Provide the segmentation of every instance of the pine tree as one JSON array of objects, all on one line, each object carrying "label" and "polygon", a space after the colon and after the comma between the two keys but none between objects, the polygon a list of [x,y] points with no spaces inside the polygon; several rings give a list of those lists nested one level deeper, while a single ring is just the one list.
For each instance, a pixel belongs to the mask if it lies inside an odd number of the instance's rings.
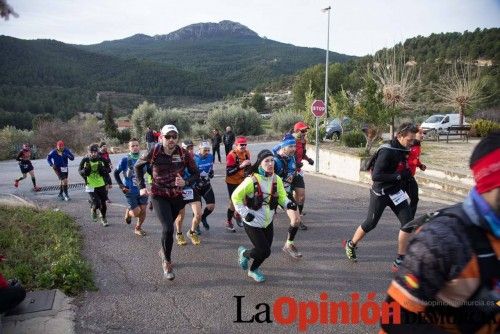
[{"label": "pine tree", "polygon": [[104,129],[107,136],[113,138],[117,137],[118,133],[118,129],[116,124],[114,120],[114,116],[113,109],[111,103],[108,103],[108,105],[106,111],[104,115]]}]

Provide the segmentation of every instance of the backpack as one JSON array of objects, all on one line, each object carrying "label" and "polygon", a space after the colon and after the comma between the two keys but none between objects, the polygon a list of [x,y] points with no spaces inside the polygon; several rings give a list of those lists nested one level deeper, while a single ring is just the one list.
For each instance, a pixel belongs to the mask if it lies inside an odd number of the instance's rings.
[{"label": "backpack", "polygon": [[[245,196],[245,205],[251,209],[255,211],[260,209],[264,203],[264,197],[259,183],[256,177],[254,175],[250,176],[253,182],[254,192],[254,197]],[[271,210],[276,210],[278,205],[277,184],[276,176],[274,173],[273,177],[273,181],[271,189],[270,200],[268,204]]]},{"label": "backpack", "polygon": [[278,158],[283,166],[283,168],[280,174],[277,175],[279,176],[284,180],[287,178],[288,174],[288,161],[287,161],[281,156],[277,154],[275,157]]},{"label": "backpack", "polygon": [[[244,176],[246,177],[251,175],[252,173],[251,169],[251,165],[244,167]],[[228,154],[233,153],[234,153],[235,157],[236,165],[239,166],[240,164],[240,159],[236,151],[234,150],[233,150]],[[249,160],[249,157],[246,150],[245,155],[245,160]]]},{"label": "backpack", "polygon": [[[153,165],[156,159],[160,153],[161,152],[162,144],[158,143],[157,145],[156,143],[153,149],[153,153],[149,163],[151,166]],[[180,158],[183,162],[184,160],[184,154],[183,149],[179,147],[179,152]]]},{"label": "backpack", "polygon": [[387,143],[383,144],[378,148],[376,152],[373,153],[371,157],[363,162],[360,169],[362,171],[372,171],[374,166],[380,150],[384,148],[391,148],[391,145]]}]

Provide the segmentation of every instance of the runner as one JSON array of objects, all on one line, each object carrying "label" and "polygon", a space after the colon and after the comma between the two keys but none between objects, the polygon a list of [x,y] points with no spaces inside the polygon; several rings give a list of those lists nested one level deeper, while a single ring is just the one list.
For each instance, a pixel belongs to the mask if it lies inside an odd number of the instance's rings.
[{"label": "runner", "polygon": [[411,173],[407,167],[407,157],[409,152],[409,148],[414,141],[417,130],[416,126],[411,123],[403,123],[399,128],[395,139],[391,140],[390,145],[384,144],[378,151],[372,172],[372,176],[373,184],[370,190],[370,201],[366,220],[357,228],[352,238],[346,242],[344,246],[347,257],[354,262],[357,262],[356,251],[357,246],[366,234],[375,228],[385,208],[389,206],[398,218],[401,224],[398,239],[398,255],[392,266],[392,272],[397,271],[406,251],[408,240],[411,230],[403,227],[407,222],[411,220],[411,210],[408,201],[408,196],[403,190],[405,184],[411,176]]},{"label": "runner", "polygon": [[214,157],[210,153],[210,144],[206,141],[202,141],[199,146],[199,153],[195,155],[195,160],[197,165],[200,172],[200,181],[197,186],[197,188],[201,196],[205,201],[206,206],[201,217],[201,221],[205,229],[209,230],[210,227],[207,221],[207,217],[214,211],[215,207],[215,195],[212,187],[210,181],[214,176],[213,165],[214,161]]},{"label": "runner", "polygon": [[248,270],[248,263],[251,257],[253,260],[248,272],[248,276],[259,282],[265,281],[265,277],[259,267],[271,253],[271,246],[273,239],[273,220],[275,211],[278,205],[286,209],[287,213],[292,225],[298,224],[297,205],[287,197],[281,178],[274,174],[274,164],[273,153],[269,150],[262,150],[258,155],[255,164],[251,166],[251,176],[245,178],[243,182],[235,189],[232,195],[232,199],[236,209],[244,219],[244,227],[247,234],[254,247],[253,249],[247,249],[241,245],[238,249],[239,266],[244,270]]},{"label": "runner", "polygon": [[36,180],[33,166],[30,159],[31,157],[31,150],[28,144],[23,144],[22,150],[18,154],[16,158],[18,162],[22,174],[23,175],[14,181],[14,185],[17,189],[21,180],[25,179],[28,173],[30,174],[33,185],[33,191],[39,191],[40,189],[36,184]]},{"label": "runner", "polygon": [[47,159],[49,166],[53,168],[60,181],[60,191],[58,197],[61,200],[69,201],[70,199],[68,192],[68,159],[72,161],[74,160],[74,156],[69,149],[65,148],[64,142],[60,139],[56,144],[56,148],[54,149],[48,154]]},{"label": "runner", "polygon": [[488,135],[477,144],[472,153],[469,164],[476,184],[469,193],[463,202],[422,217],[408,224],[418,230],[409,242],[407,255],[389,287],[386,302],[394,305],[393,309],[399,310],[398,317],[391,317],[383,322],[381,333],[474,333],[491,334],[500,332],[500,220],[500,131]]},{"label": "runner", "polygon": [[[191,229],[186,233],[194,245],[198,245],[202,242],[198,236],[202,232],[198,230],[201,218],[201,197],[195,186],[198,180],[190,178],[190,174],[186,167],[183,174],[184,180],[186,180],[186,185],[183,190],[184,202],[186,204],[191,204],[193,215]],[[177,244],[181,246],[186,245],[187,243],[182,233],[182,226],[185,216],[185,205],[180,211],[175,220]],[[182,142],[182,147],[194,160],[194,145],[192,140],[187,139]],[[191,182],[187,181],[191,179]]]},{"label": "runner", "polygon": [[[183,149],[177,145],[178,135],[178,131],[175,126],[170,124],[164,126],[161,131],[161,142],[156,145],[145,155],[140,158],[134,167],[140,190],[140,195],[146,196],[151,192],[154,209],[162,226],[162,248],[159,253],[162,260],[162,266],[165,278],[171,280],[175,279],[171,258],[171,252],[173,244],[174,225],[174,220],[184,205],[182,194],[182,189],[186,183],[182,177],[185,168],[187,168],[191,176],[189,181],[198,179],[199,175],[196,165],[192,157]],[[151,186],[151,190],[146,189],[143,166],[149,163],[151,165],[153,181]]]},{"label": "runner", "polygon": [[[109,167],[108,176],[113,171],[113,167],[108,150],[107,151],[107,146],[105,142],[101,142],[99,146],[100,148],[99,154],[102,159],[106,162],[108,167]],[[112,187],[111,177],[106,180],[107,184],[106,185],[106,201],[107,203],[111,203],[111,201],[108,196],[109,191]]]},{"label": "runner", "polygon": [[229,195],[229,205],[227,213],[226,229],[231,232],[236,232],[232,221],[233,215],[239,227],[243,227],[243,223],[241,217],[235,210],[231,196],[234,190],[245,178],[245,169],[251,165],[250,157],[250,153],[247,149],[247,139],[241,136],[236,138],[235,144],[235,148],[228,153],[226,157],[226,182]]},{"label": "runner", "polygon": [[[146,208],[148,201],[148,196],[140,196],[135,173],[134,166],[139,158],[140,154],[140,145],[138,139],[134,138],[130,138],[128,146],[129,148],[129,152],[127,156],[122,158],[114,173],[115,180],[124,194],[128,204],[128,207],[125,211],[125,216],[124,220],[126,224],[131,224],[132,217],[137,218],[136,225],[134,231],[135,234],[141,236],[145,236],[146,234],[142,227],[146,217]],[[120,174],[122,171],[125,177],[125,185],[122,181]]]},{"label": "runner", "polygon": [[421,142],[423,138],[423,129],[419,128],[416,134],[416,138],[413,144],[410,149],[408,160],[408,166],[411,172],[411,176],[408,181],[405,189],[409,196],[410,200],[411,215],[411,219],[414,219],[417,209],[417,205],[419,201],[419,197],[418,192],[419,188],[414,176],[415,176],[417,167],[424,172],[426,169],[426,165],[422,164],[420,160],[421,148]]},{"label": "runner", "polygon": [[[303,209],[305,201],[305,185],[303,172],[301,168],[303,164],[302,161],[305,160],[311,165],[313,165],[315,161],[306,155],[306,138],[309,127],[308,125],[301,121],[295,124],[293,130],[293,135],[296,140],[296,145],[295,158],[297,166],[297,175],[294,181],[294,199],[298,206],[300,215],[304,214],[303,213]],[[307,227],[301,220],[299,228],[301,230],[307,230]]]},{"label": "runner", "polygon": [[103,226],[108,226],[106,215],[107,208],[106,201],[106,186],[107,184],[105,180],[109,178],[108,167],[109,169],[107,162],[99,156],[99,144],[91,144],[88,148],[88,155],[81,160],[79,167],[79,172],[85,182],[85,191],[89,193],[91,206],[91,217],[94,222],[98,222],[97,210],[101,211],[99,217]]},{"label": "runner", "polygon": [[[289,199],[293,201],[293,192],[296,185],[297,176],[295,158],[296,141],[292,135],[288,134],[279,145],[278,151],[274,155],[274,168],[275,174],[279,176],[283,181],[284,188]],[[295,219],[291,220],[291,224],[288,230],[288,237],[284,247],[283,246],[283,251],[287,253],[294,258],[298,258],[302,257],[302,253],[298,252],[294,244],[294,239],[301,221],[300,214],[297,210]]]}]

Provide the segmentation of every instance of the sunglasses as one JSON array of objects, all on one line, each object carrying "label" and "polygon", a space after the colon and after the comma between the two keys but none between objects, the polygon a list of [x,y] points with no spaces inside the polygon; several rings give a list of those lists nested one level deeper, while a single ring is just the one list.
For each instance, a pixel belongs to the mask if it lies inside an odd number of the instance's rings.
[{"label": "sunglasses", "polygon": [[174,139],[175,141],[178,137],[178,136],[174,134],[175,135],[164,135],[164,138],[167,140]]},{"label": "sunglasses", "polygon": [[302,133],[306,133],[308,131],[306,130],[301,130],[300,132]]},{"label": "sunglasses", "polygon": [[241,147],[245,147],[248,145],[246,144],[237,144]]}]

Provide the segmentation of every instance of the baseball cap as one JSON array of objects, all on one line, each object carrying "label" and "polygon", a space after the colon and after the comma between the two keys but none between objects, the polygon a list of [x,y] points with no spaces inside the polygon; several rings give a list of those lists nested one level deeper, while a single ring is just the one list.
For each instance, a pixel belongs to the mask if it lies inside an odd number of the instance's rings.
[{"label": "baseball cap", "polygon": [[307,129],[309,129],[309,126],[303,122],[301,121],[297,122],[294,126],[294,132],[301,131]]},{"label": "baseball cap", "polygon": [[245,138],[246,137],[240,136],[236,138],[235,144],[240,145],[242,144],[245,145],[247,144],[247,139]]},{"label": "baseball cap", "polygon": [[165,135],[170,132],[174,132],[178,134],[179,133],[177,129],[174,125],[170,124],[168,124],[164,126],[163,127],[161,130],[161,135]]}]

